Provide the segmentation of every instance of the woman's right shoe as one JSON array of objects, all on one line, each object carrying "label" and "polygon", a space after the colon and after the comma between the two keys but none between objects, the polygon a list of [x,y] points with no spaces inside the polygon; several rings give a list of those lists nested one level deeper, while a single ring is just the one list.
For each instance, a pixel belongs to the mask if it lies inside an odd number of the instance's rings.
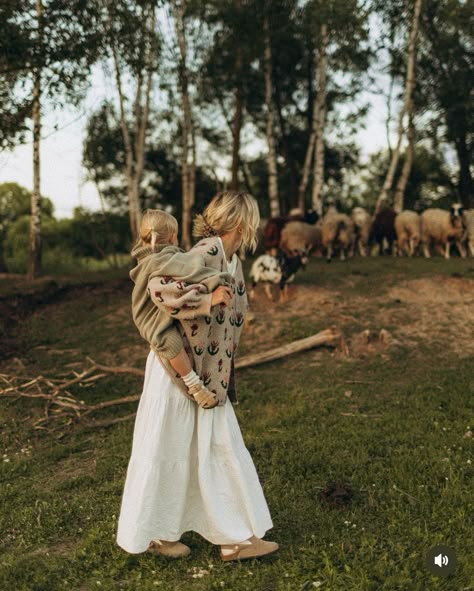
[{"label": "woman's right shoe", "polygon": [[173,558],[178,558],[185,557],[189,555],[191,551],[189,547],[182,543],[178,541],[173,542],[158,540],[152,540],[147,551],[155,555],[161,555]]},{"label": "woman's right shoe", "polygon": [[[278,551],[279,545],[275,542],[266,541],[253,536],[244,543],[221,545],[220,557],[223,561],[242,560],[256,558],[270,555]],[[223,554],[221,549],[232,550],[232,552]]]}]

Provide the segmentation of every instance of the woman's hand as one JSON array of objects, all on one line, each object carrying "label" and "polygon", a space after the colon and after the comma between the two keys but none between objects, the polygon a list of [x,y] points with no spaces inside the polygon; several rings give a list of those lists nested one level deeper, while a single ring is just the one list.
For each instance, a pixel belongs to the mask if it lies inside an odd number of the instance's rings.
[{"label": "woman's hand", "polygon": [[218,286],[212,293],[211,303],[211,307],[218,304],[222,304],[229,307],[232,297],[232,291],[230,287],[224,286]]}]

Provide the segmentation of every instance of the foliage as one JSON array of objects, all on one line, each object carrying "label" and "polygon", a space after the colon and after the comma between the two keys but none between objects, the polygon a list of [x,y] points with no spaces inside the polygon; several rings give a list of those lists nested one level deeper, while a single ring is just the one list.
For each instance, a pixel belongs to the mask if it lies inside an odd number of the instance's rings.
[{"label": "foliage", "polygon": [[[449,171],[441,154],[437,154],[428,149],[424,144],[416,146],[411,170],[405,192],[404,209],[419,210],[428,207],[439,207],[447,209],[456,198],[456,188]],[[371,155],[364,178],[364,189],[361,195],[362,203],[370,207],[374,207],[378,192],[386,173],[388,156],[386,152],[379,152]],[[396,169],[394,180],[394,187],[402,170],[404,159],[402,155]]]},{"label": "foliage", "polygon": [[40,69],[44,83],[42,94],[54,104],[65,97],[69,103],[76,104],[82,99],[86,90],[90,68],[96,59],[101,36],[96,13],[92,8],[92,3],[87,3],[83,0],[42,0],[41,37],[39,33],[35,4],[33,0],[8,1],[2,3],[0,10],[0,54],[2,58],[0,62],[0,102],[1,110],[8,113],[8,117],[0,122],[0,147],[13,147],[25,132],[27,121],[31,116],[31,92],[34,71]]}]

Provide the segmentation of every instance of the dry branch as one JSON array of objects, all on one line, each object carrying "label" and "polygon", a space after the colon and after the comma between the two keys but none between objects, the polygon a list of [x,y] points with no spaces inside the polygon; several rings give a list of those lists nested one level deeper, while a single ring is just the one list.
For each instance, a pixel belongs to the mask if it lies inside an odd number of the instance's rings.
[{"label": "dry branch", "polygon": [[309,337],[295,341],[291,343],[263,352],[246,356],[236,360],[234,368],[239,369],[279,359],[295,353],[305,351],[318,346],[325,345],[340,346],[343,340],[340,332],[329,329],[323,331]]}]

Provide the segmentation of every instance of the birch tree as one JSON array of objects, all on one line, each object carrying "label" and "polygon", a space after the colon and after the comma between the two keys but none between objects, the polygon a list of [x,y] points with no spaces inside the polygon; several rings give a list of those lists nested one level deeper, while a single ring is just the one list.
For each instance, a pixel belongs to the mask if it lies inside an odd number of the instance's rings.
[{"label": "birch tree", "polygon": [[[155,69],[158,45],[155,28],[156,10],[154,1],[141,3],[113,2],[107,0],[105,7],[105,33],[110,47],[119,106],[120,119],[126,162],[125,172],[126,176],[129,217],[132,239],[136,241],[141,217],[140,208],[140,190],[143,173],[146,148],[146,135],[149,116],[153,74]],[[132,105],[128,107],[126,95],[130,85],[135,87],[132,93],[134,97]],[[124,71],[129,73],[130,82],[126,90],[124,84]]]},{"label": "birch tree", "polygon": [[412,104],[412,98],[415,81],[415,71],[416,45],[422,0],[415,0],[413,14],[406,55],[406,71],[403,101],[398,120],[397,142],[393,150],[387,174],[380,193],[377,200],[374,215],[378,213],[386,200],[388,192],[391,190],[396,169],[400,155],[400,151],[404,133],[404,119]]},{"label": "birch tree", "polygon": [[[37,65],[33,74],[34,79],[33,92],[32,114],[33,128],[33,190],[31,196],[31,209],[30,226],[29,249],[29,258],[27,276],[29,280],[36,278],[39,274],[41,270],[41,212],[40,201],[41,197],[40,190],[40,142],[41,120],[41,78],[42,70],[41,65]],[[43,34],[42,11],[42,0],[36,0],[37,38],[38,55],[42,54]]]},{"label": "birch tree", "polygon": [[321,191],[324,179],[324,138],[326,107],[326,88],[327,66],[327,26],[324,22],[321,26],[321,34],[318,67],[318,90],[315,103],[315,139],[314,162],[314,169],[312,193],[312,207],[321,217],[322,213],[322,208]]},{"label": "birch tree", "polygon": [[413,162],[415,143],[415,131],[413,118],[414,118],[412,100],[408,112],[408,120],[407,143],[403,165],[401,173],[396,185],[393,208],[396,213],[400,213],[404,208],[404,199],[405,191]]},{"label": "birch tree", "polygon": [[0,109],[7,108],[6,125],[1,124],[0,143],[11,149],[28,134],[31,120],[33,163],[33,184],[29,240],[29,259],[27,275],[29,279],[35,278],[41,271],[41,186],[40,182],[41,114],[44,105],[61,107],[65,99],[72,105],[77,105],[85,95],[91,65],[97,59],[99,43],[98,39],[97,14],[93,8],[83,12],[81,0],[20,0],[1,4],[0,9],[0,18],[2,22],[2,33],[0,40]]},{"label": "birch tree", "polygon": [[264,51],[265,98],[267,123],[266,124],[267,156],[268,178],[268,196],[269,200],[271,217],[278,217],[280,214],[280,208],[278,192],[278,178],[274,131],[273,87],[272,82],[272,55],[270,29],[267,3],[263,18]]},{"label": "birch tree", "polygon": [[187,62],[186,26],[185,22],[184,0],[172,0],[172,5],[175,24],[176,35],[180,53],[179,72],[183,116],[181,125],[182,143],[181,171],[182,179],[182,245],[187,251],[191,246],[191,213],[195,198],[196,151],[195,132],[192,115],[189,91],[189,76]]}]

